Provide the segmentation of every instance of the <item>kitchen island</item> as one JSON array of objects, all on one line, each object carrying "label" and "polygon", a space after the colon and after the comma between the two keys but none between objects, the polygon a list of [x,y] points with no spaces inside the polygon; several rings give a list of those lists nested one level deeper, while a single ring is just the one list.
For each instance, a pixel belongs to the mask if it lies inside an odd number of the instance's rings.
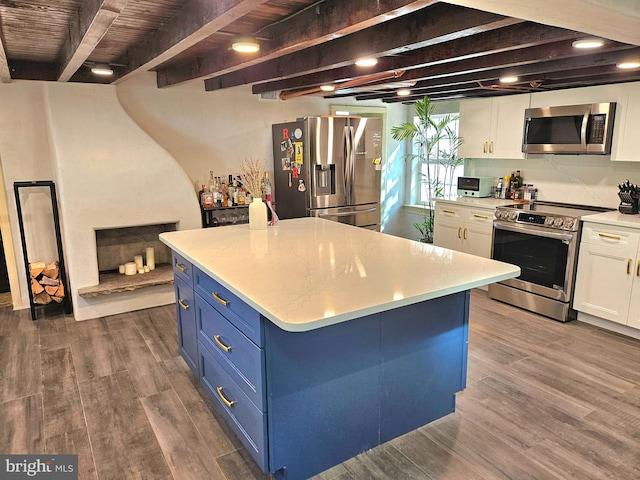
[{"label": "kitchen island", "polygon": [[520,275],[515,266],[321,219],[306,218],[283,221],[264,231],[249,230],[248,225],[163,233],[159,238],[172,249],[177,301],[176,307],[182,355],[261,469],[284,479],[305,478],[454,411],[455,393],[465,388],[466,372],[469,289]]}]

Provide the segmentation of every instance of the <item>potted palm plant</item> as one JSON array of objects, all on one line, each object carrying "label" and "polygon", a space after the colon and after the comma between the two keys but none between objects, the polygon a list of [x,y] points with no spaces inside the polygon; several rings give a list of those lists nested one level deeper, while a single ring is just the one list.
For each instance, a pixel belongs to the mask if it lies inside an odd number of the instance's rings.
[{"label": "potted palm plant", "polygon": [[[436,198],[444,196],[446,182],[452,183],[453,174],[456,167],[463,163],[464,159],[457,157],[457,148],[463,141],[453,130],[452,123],[458,117],[454,115],[434,116],[434,103],[426,96],[414,104],[416,115],[416,122],[405,122],[391,128],[391,135],[395,140],[400,141],[410,140],[414,146],[412,152],[405,155],[405,160],[427,166],[420,171],[421,185],[425,192],[424,204],[427,210],[423,222],[417,222],[412,225],[420,232],[420,240],[427,243],[433,243],[434,217],[434,208],[433,202]],[[443,139],[447,141],[448,150],[439,148]]]}]

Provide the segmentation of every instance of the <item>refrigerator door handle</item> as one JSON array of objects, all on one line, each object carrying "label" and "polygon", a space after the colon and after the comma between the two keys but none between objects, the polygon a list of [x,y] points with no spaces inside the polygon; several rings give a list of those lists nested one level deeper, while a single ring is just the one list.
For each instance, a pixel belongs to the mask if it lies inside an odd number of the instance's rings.
[{"label": "refrigerator door handle", "polygon": [[371,213],[377,211],[377,207],[374,207],[363,210],[357,210],[346,212],[340,212],[324,214],[318,214],[318,217],[324,218],[329,217],[340,217],[366,213]]},{"label": "refrigerator door handle", "polygon": [[351,171],[350,162],[352,147],[351,143],[352,139],[351,133],[351,129],[349,126],[345,126],[343,130],[344,136],[344,190],[346,198],[346,203],[351,205],[351,191],[352,187],[351,182],[352,178],[350,173]]}]

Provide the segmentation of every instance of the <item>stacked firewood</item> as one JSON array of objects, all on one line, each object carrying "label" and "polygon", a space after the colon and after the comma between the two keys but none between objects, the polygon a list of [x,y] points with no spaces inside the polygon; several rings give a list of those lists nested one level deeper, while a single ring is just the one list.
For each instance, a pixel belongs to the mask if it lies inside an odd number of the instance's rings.
[{"label": "stacked firewood", "polygon": [[61,303],[65,295],[64,287],[59,277],[60,274],[59,263],[56,261],[48,264],[44,262],[36,262],[30,263],[31,288],[34,303],[42,305],[48,304],[52,302]]}]

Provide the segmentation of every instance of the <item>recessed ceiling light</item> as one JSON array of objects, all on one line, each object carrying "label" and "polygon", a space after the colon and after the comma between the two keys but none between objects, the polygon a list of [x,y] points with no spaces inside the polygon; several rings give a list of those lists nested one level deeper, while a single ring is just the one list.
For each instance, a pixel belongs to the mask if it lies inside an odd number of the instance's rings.
[{"label": "recessed ceiling light", "polygon": [[500,77],[499,81],[502,83],[514,83],[518,81],[518,77],[513,75],[506,75],[502,77]]},{"label": "recessed ceiling light", "polygon": [[96,63],[91,68],[91,72],[97,75],[105,76],[109,76],[114,74],[113,70],[110,66],[110,65],[102,63]]},{"label": "recessed ceiling light", "polygon": [[232,44],[232,50],[242,53],[254,53],[260,50],[260,46],[258,42],[251,38],[244,37],[240,37],[235,40]]},{"label": "recessed ceiling light", "polygon": [[574,48],[583,49],[588,49],[599,48],[604,45],[604,40],[599,38],[587,38],[579,40],[573,42],[572,45]]},{"label": "recessed ceiling light", "polygon": [[364,58],[361,58],[357,60],[356,60],[355,64],[360,67],[370,67],[376,65],[378,61],[376,58],[368,57]]},{"label": "recessed ceiling light", "polygon": [[404,88],[397,90],[397,92],[396,92],[398,96],[406,96],[410,95],[411,91],[409,89]]},{"label": "recessed ceiling light", "polygon": [[640,62],[638,61],[627,61],[629,62],[624,62],[617,64],[617,68],[624,69],[632,69],[640,67]]},{"label": "recessed ceiling light", "polygon": [[328,85],[321,85],[320,88],[322,91],[327,92],[331,92],[335,90],[335,86],[334,85],[330,85],[326,84]]}]

